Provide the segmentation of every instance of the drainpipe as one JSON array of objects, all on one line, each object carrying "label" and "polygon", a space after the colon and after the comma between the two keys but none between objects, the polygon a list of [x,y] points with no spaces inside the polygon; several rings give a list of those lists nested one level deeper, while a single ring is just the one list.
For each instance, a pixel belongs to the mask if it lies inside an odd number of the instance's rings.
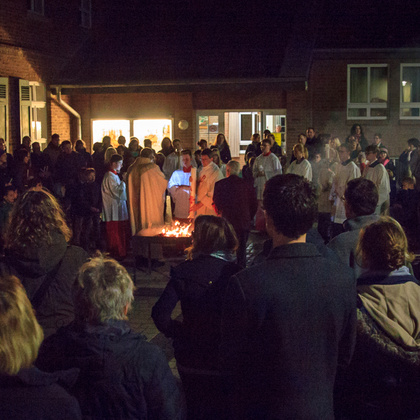
[{"label": "drainpipe", "polygon": [[60,105],[68,111],[78,119],[77,139],[82,139],[82,132],[81,117],[79,113],[61,98],[61,87],[56,87],[57,91],[56,99]]}]

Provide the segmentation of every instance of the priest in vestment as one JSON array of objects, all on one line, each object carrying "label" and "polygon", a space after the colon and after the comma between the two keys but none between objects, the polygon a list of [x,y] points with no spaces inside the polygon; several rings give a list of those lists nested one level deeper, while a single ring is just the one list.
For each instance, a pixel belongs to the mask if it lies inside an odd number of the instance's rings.
[{"label": "priest in vestment", "polygon": [[136,235],[139,231],[143,229],[160,227],[164,225],[164,212],[165,192],[167,185],[164,175],[158,166],[154,162],[154,154],[152,149],[148,148],[143,148],[138,159],[128,168],[127,175],[129,208],[131,228],[132,235]]},{"label": "priest in vestment", "polygon": [[192,211],[195,211],[197,216],[200,215],[212,215],[216,216],[216,213],[213,207],[213,196],[215,183],[224,178],[222,173],[218,166],[212,161],[212,151],[209,149],[203,149],[201,156],[202,168],[198,176],[197,199],[197,203],[192,207]]}]

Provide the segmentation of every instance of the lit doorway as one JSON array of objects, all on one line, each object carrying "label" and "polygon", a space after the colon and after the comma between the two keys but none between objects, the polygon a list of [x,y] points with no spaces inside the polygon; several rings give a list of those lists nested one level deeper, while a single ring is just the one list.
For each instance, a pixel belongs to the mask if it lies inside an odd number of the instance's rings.
[{"label": "lit doorway", "polygon": [[218,133],[223,133],[227,139],[230,147],[232,158],[244,157],[247,146],[251,143],[252,134],[257,133],[262,137],[263,132],[266,128],[275,134],[276,140],[284,149],[286,138],[286,109],[270,110],[251,110],[231,111],[209,110],[200,110],[196,111],[196,121],[198,129],[196,132],[196,142],[203,138],[208,141],[209,146],[214,143]]}]

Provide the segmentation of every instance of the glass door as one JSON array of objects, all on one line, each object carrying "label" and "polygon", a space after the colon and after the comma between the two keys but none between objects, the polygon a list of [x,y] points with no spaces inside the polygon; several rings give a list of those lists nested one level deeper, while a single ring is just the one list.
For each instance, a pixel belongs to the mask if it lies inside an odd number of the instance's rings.
[{"label": "glass door", "polygon": [[218,133],[224,133],[224,111],[205,110],[196,111],[196,123],[198,128],[197,132],[196,143],[193,148],[197,149],[198,148],[197,144],[199,140],[203,139],[207,141],[209,148],[215,141]]},{"label": "glass door", "polygon": [[261,137],[261,112],[238,112],[239,118],[240,142],[240,153],[241,155],[245,154],[246,148],[251,142],[251,138],[254,133],[259,133]]}]

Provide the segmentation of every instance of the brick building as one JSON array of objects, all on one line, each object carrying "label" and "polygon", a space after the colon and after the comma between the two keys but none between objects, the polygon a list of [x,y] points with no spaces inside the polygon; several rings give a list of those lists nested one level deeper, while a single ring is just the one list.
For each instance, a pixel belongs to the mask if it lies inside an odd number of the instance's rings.
[{"label": "brick building", "polygon": [[1,109],[0,136],[6,137],[13,148],[26,133],[43,143],[56,131],[65,139],[83,138],[90,147],[105,134],[152,138],[157,144],[164,135],[181,139],[185,147],[192,147],[201,138],[214,139],[219,131],[227,135],[234,157],[243,152],[253,132],[261,132],[266,128],[280,131],[289,152],[298,134],[313,125],[318,133],[328,133],[345,139],[354,123],[361,123],[369,142],[375,132],[380,132],[392,155],[398,155],[408,138],[420,136],[420,50],[417,46],[418,32],[411,5],[377,4],[369,0],[361,3],[355,0],[344,5],[333,0],[317,1],[277,2],[248,6],[234,2],[222,6],[212,2],[199,7],[188,2],[173,4],[160,0],[139,6],[135,0],[125,2],[86,0],[6,0],[1,18],[0,41],[0,99]]}]

